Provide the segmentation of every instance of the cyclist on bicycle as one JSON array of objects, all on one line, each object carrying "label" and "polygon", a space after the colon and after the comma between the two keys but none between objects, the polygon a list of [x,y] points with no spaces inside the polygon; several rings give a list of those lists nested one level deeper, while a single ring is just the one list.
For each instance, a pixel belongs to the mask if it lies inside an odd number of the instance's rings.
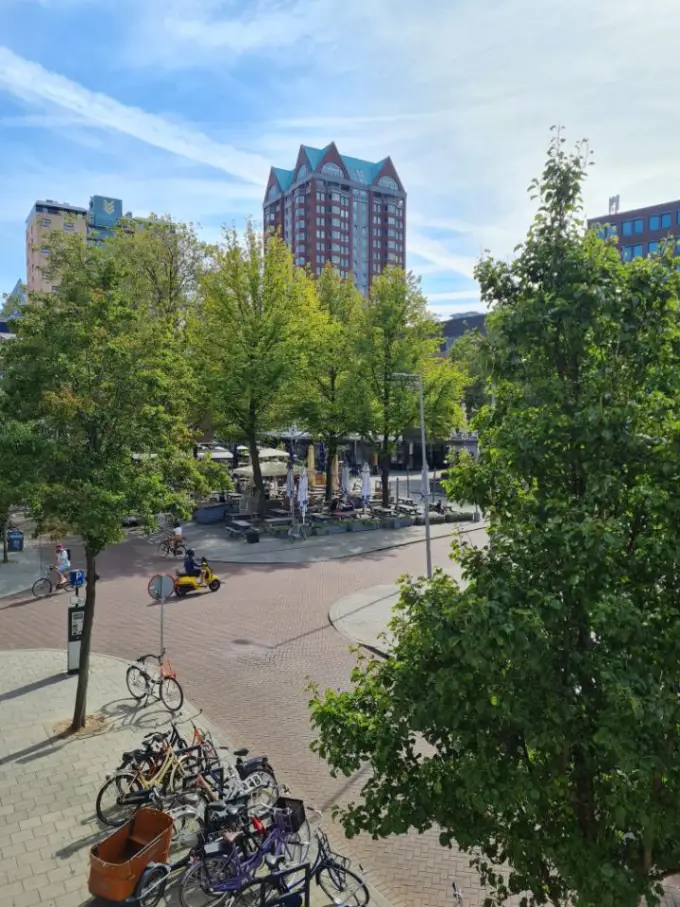
[{"label": "cyclist on bicycle", "polygon": [[59,576],[59,580],[57,583],[57,587],[63,586],[67,581],[66,573],[70,568],[70,562],[67,550],[60,543],[56,545],[56,563],[55,570]]}]

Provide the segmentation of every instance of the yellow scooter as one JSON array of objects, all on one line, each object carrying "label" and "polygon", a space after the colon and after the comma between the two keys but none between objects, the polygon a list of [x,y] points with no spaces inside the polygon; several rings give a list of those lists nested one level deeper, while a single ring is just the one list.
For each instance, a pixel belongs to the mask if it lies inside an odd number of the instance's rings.
[{"label": "yellow scooter", "polygon": [[178,596],[184,596],[191,592],[196,592],[201,591],[206,588],[213,592],[217,592],[221,585],[221,581],[215,574],[205,558],[202,558],[201,563],[202,579],[195,576],[189,576],[177,571],[177,576],[175,580],[175,594]]}]

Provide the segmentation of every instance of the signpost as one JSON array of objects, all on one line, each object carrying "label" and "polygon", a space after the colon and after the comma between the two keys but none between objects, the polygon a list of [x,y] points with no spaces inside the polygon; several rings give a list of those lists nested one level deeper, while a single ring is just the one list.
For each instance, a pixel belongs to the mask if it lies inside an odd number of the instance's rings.
[{"label": "signpost", "polygon": [[85,605],[84,599],[80,597],[80,590],[85,582],[85,574],[83,570],[71,570],[69,576],[69,581],[77,592],[71,597],[68,610],[67,637],[67,674],[78,673],[79,669],[81,643],[84,623]]},{"label": "signpost", "polygon": [[162,654],[164,651],[164,606],[166,599],[174,592],[174,578],[168,574],[157,574],[152,577],[148,585],[148,591],[151,598],[156,601],[159,601],[161,605],[160,628],[160,649]]}]

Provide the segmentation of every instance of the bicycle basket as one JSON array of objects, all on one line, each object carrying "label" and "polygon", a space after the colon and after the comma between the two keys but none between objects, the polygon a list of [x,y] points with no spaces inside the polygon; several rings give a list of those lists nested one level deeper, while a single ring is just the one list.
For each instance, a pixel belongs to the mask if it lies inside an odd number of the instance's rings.
[{"label": "bicycle basket", "polygon": [[273,820],[275,825],[281,830],[287,832],[297,832],[306,821],[306,817],[303,800],[287,797],[279,797],[276,802],[273,811]]}]

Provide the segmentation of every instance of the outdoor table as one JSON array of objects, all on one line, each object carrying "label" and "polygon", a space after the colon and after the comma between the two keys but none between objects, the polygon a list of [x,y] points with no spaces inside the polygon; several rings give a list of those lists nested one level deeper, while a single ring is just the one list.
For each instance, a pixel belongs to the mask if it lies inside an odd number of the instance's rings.
[{"label": "outdoor table", "polygon": [[245,520],[233,520],[229,525],[239,530],[244,533],[252,528],[253,528],[250,522]]},{"label": "outdoor table", "polygon": [[313,521],[319,522],[323,522],[331,520],[333,518],[327,514],[318,513],[314,513],[309,515]]},{"label": "outdoor table", "polygon": [[290,512],[281,508],[272,508],[269,512],[272,517],[285,517],[290,519]]},{"label": "outdoor table", "polygon": [[264,519],[264,524],[271,527],[289,524],[291,520],[290,516],[280,517],[272,517]]}]

